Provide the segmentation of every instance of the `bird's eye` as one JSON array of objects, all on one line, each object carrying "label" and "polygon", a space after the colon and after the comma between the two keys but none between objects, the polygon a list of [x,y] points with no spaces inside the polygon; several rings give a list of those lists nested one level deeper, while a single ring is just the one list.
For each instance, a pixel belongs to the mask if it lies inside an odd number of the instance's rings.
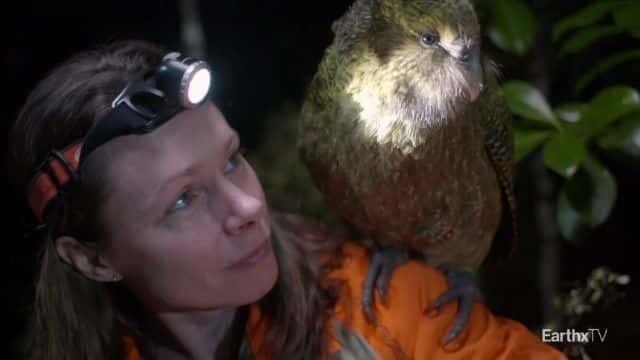
[{"label": "bird's eye", "polygon": [[439,35],[436,33],[430,32],[426,32],[421,35],[421,43],[427,46],[432,46],[438,43],[439,41]]}]

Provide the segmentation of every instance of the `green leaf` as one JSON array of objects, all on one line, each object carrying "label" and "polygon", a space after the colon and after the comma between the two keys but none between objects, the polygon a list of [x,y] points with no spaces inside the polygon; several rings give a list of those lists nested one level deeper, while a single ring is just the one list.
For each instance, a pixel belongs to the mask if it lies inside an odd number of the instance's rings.
[{"label": "green leaf", "polygon": [[580,123],[580,128],[577,130],[582,137],[586,139],[597,134],[603,130],[614,121],[626,115],[640,110],[640,94],[633,88],[625,86],[614,86],[605,89],[598,93],[591,101],[588,106]]},{"label": "green leaf", "polygon": [[[589,183],[590,187],[587,207],[582,210],[583,217],[590,226],[596,226],[605,222],[614,206],[617,194],[617,185],[614,177],[604,166],[592,157],[588,157],[584,163],[584,169],[589,178]],[[584,197],[584,193],[577,195]]]},{"label": "green leaf", "polygon": [[519,0],[490,0],[491,16],[491,24],[488,29],[488,35],[493,42],[501,49],[522,56],[526,54],[532,46],[536,31],[537,23],[534,15],[526,2]]},{"label": "green leaf", "polygon": [[608,151],[617,151],[631,157],[640,158],[640,113],[634,113],[620,120],[619,124],[612,128],[608,132],[598,139],[597,144],[602,148]]},{"label": "green leaf", "polygon": [[614,20],[617,25],[630,31],[639,30],[640,28],[640,3],[636,2],[617,8],[613,14]]},{"label": "green leaf", "polygon": [[581,169],[569,180],[565,184],[558,199],[556,217],[562,235],[568,239],[575,239],[584,228],[591,228],[599,225],[607,220],[615,203],[617,195],[617,184],[611,173],[595,159],[587,156]]},{"label": "green leaf", "polygon": [[585,144],[569,131],[562,131],[553,135],[548,143],[545,145],[543,155],[545,165],[565,178],[571,178],[576,172],[587,154]]},{"label": "green leaf", "polygon": [[580,93],[595,79],[609,72],[610,70],[619,65],[634,59],[640,59],[640,49],[636,49],[634,50],[624,51],[610,56],[606,58],[593,67],[586,74],[581,77],[576,86],[576,93]]},{"label": "green leaf", "polygon": [[627,1],[601,1],[585,7],[573,14],[557,22],[553,29],[552,37],[554,42],[556,41],[569,31],[575,29],[595,24],[606,16],[618,7],[629,3],[631,1],[625,0]]},{"label": "green leaf", "polygon": [[565,186],[558,197],[556,208],[556,222],[563,237],[568,240],[576,240],[583,225],[581,224],[580,213],[572,206],[566,193],[566,183]]},{"label": "green leaf", "polygon": [[598,25],[579,30],[568,38],[563,45],[560,51],[561,54],[570,54],[579,52],[594,42],[605,38],[614,35],[625,32],[625,29],[615,25]]},{"label": "green leaf", "polygon": [[513,113],[526,119],[532,120],[548,127],[550,125],[556,128],[560,128],[559,123],[552,111],[547,101],[543,95],[539,90],[528,83],[516,80],[504,83],[502,87],[505,98],[509,107]]},{"label": "green leaf", "polygon": [[585,110],[586,105],[581,103],[566,103],[556,107],[554,110],[555,115],[564,122],[572,124],[578,123],[581,119]]},{"label": "green leaf", "polygon": [[515,161],[518,162],[544,142],[551,135],[551,131],[537,130],[528,130],[524,129],[514,128],[515,146],[514,153]]}]

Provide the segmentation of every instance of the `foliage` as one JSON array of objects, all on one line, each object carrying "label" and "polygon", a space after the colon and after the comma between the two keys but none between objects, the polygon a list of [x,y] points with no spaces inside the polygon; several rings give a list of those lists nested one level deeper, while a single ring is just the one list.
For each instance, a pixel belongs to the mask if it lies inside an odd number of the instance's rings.
[{"label": "foliage", "polygon": [[[488,0],[479,3],[480,14],[484,16],[486,35],[499,50],[503,60],[538,65],[537,74],[542,73],[545,79],[535,82],[541,86],[519,79],[508,79],[502,83],[503,94],[514,117],[515,155],[516,161],[525,162],[541,155],[545,166],[561,185],[555,201],[555,224],[563,238],[574,243],[586,237],[589,230],[606,222],[615,206],[618,195],[617,180],[609,168],[610,160],[619,160],[625,166],[638,167],[640,163],[640,91],[626,78],[623,83],[609,81],[608,75],[613,71],[640,63],[640,2],[636,0],[595,0],[588,2],[571,14],[553,21],[550,33],[547,14],[537,13],[547,9],[533,8],[531,4],[561,8],[559,4],[548,1],[502,0]],[[555,304],[558,316],[547,319],[546,327],[566,329],[587,325],[584,315],[603,311],[623,295],[625,291],[618,288],[630,282],[630,276],[615,274],[605,267],[599,267],[593,271],[584,285],[575,285],[566,292],[558,294],[554,284],[546,284],[556,293]],[[571,358],[590,359],[584,344],[567,343],[559,347]],[[561,65],[574,62],[583,64],[585,59],[589,60],[589,67],[573,73]],[[630,45],[621,49],[617,44],[621,43]],[[538,53],[551,59],[538,59]],[[542,87],[556,83],[547,90]],[[562,92],[557,89],[570,89]]]},{"label": "foliage", "polygon": [[[640,155],[640,94],[637,89],[627,84],[615,84],[598,90],[595,95],[587,99],[577,96],[569,101],[555,101],[554,97],[549,98],[533,85],[522,80],[510,80],[503,83],[502,90],[509,106],[516,118],[514,123],[516,161],[523,161],[531,152],[542,151],[545,166],[565,179],[556,204],[556,219],[560,232],[566,239],[577,240],[585,231],[606,221],[615,203],[617,195],[616,179],[603,163],[602,154],[638,159]],[[640,37],[640,2],[630,0],[594,2],[555,23],[551,34],[557,62],[562,58],[581,55],[590,46],[612,40],[614,36],[624,35],[636,39]],[[490,17],[487,35],[497,47],[517,57],[528,55],[536,35],[535,14],[524,0],[489,0]],[[582,94],[588,86],[614,68],[640,58],[640,48],[607,55],[594,61],[594,65],[576,81],[574,91],[576,95]]]},{"label": "foliage", "polygon": [[[593,270],[584,283],[574,284],[569,291],[554,298],[554,302],[557,307],[561,309],[562,317],[568,328],[590,328],[584,324],[586,316],[597,311],[602,312],[607,310],[619,300],[625,296],[624,288],[630,283],[630,275],[614,273],[604,265]],[[565,351],[570,357],[578,357],[584,359],[590,359],[587,352],[585,343],[578,342],[567,344]],[[564,330],[554,324],[550,324],[550,328],[554,330]]]}]

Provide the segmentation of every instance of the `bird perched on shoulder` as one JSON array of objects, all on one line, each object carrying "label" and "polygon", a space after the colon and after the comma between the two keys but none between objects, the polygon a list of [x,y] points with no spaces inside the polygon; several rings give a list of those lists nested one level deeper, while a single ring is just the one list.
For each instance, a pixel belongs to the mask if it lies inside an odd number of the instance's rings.
[{"label": "bird perched on shoulder", "polygon": [[477,270],[492,248],[500,254],[510,253],[516,236],[514,195],[512,188],[513,162],[513,142],[510,113],[498,90],[495,66],[481,55],[481,30],[472,2],[466,0],[357,0],[333,26],[335,39],[326,52],[310,85],[302,108],[299,132],[299,149],[315,184],[323,195],[327,205],[372,242],[372,259],[365,285],[363,307],[369,318],[373,319],[372,305],[374,288],[378,288],[384,298],[393,269],[408,259],[410,253],[420,254],[430,264],[443,270],[449,279],[449,289],[432,307],[438,307],[457,298],[460,302],[458,317],[445,343],[449,342],[460,333],[469,317],[472,304],[481,295],[470,274]]}]

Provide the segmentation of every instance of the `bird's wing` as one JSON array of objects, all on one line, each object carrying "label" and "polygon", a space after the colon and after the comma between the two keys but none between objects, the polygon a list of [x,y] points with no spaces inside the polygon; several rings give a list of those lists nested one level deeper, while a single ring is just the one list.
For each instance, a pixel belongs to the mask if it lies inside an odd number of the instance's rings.
[{"label": "bird's wing", "polygon": [[485,76],[487,87],[481,100],[483,126],[485,130],[485,149],[489,159],[496,172],[502,194],[504,214],[494,242],[493,253],[497,256],[497,260],[503,260],[512,254],[517,242],[518,233],[516,215],[516,201],[513,187],[514,165],[514,141],[512,127],[512,117],[509,109],[500,91],[495,75],[489,71]]}]

